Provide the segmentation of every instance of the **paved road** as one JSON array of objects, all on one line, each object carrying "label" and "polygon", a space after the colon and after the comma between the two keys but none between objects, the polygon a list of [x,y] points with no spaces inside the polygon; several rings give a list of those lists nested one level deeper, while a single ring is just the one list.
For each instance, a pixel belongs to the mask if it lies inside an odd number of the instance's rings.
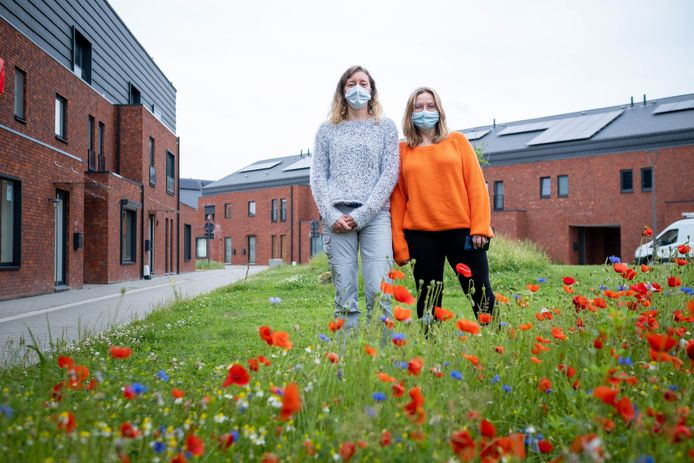
[{"label": "paved road", "polygon": [[[244,279],[247,272],[247,266],[227,266],[222,270],[202,271],[162,277],[104,285],[85,285],[83,289],[66,291],[44,295],[0,302],[0,366],[18,362],[27,349],[20,346],[24,343],[32,344],[30,330],[45,352],[51,339],[77,340],[104,330],[112,326],[126,324],[145,315],[154,309],[172,302],[175,297],[174,288],[183,298],[189,298]],[[267,266],[253,266],[248,269],[248,276],[266,270]]]}]

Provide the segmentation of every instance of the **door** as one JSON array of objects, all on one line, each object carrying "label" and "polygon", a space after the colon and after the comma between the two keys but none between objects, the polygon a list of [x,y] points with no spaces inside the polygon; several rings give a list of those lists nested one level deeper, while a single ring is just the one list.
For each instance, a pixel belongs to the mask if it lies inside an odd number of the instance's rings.
[{"label": "door", "polygon": [[232,238],[230,237],[225,237],[224,240],[224,263],[227,264],[231,264],[232,262]]},{"label": "door", "polygon": [[66,274],[67,272],[67,192],[57,190],[54,202],[55,229],[54,258],[54,281],[56,286],[63,286],[67,284]]},{"label": "door", "polygon": [[251,264],[255,264],[256,260],[256,237],[254,236],[248,236],[248,263]]},{"label": "door", "polygon": [[151,276],[154,274],[154,264],[155,234],[155,218],[153,215],[149,215],[149,227],[148,225],[149,231],[149,247],[148,264]]}]

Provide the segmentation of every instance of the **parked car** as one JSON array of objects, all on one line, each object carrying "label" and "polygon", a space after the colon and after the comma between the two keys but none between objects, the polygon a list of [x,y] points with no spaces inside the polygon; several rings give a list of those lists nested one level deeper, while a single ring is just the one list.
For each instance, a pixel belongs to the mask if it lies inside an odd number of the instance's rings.
[{"label": "parked car", "polygon": [[[657,248],[656,260],[667,261],[677,257],[684,257],[678,252],[678,247],[686,244],[693,248],[694,234],[694,212],[685,212],[682,219],[674,222],[661,231],[654,239],[638,247],[635,252],[635,263],[639,264],[643,263],[647,263],[654,260],[654,241]],[[694,249],[689,250],[688,257],[694,257]]]}]

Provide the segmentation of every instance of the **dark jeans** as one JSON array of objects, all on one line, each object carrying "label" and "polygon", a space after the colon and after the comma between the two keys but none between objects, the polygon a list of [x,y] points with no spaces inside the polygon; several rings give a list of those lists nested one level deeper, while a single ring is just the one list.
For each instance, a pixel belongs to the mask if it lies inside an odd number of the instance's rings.
[{"label": "dark jeans", "polygon": [[[469,267],[472,274],[471,279],[458,274],[458,278],[463,291],[467,295],[471,285],[475,289],[472,295],[473,305],[473,311],[476,318],[480,312],[492,313],[495,299],[489,279],[488,263],[486,251],[480,249],[468,251],[464,250],[465,237],[469,235],[469,229],[458,229],[432,232],[426,231],[405,230],[405,238],[407,242],[411,259],[416,260],[413,271],[417,285],[417,289],[420,293],[417,303],[417,312],[419,319],[424,316],[425,306],[432,308],[442,304],[444,264],[446,259],[454,270],[457,263],[464,263]],[[439,285],[432,285],[432,281],[437,282]]]}]

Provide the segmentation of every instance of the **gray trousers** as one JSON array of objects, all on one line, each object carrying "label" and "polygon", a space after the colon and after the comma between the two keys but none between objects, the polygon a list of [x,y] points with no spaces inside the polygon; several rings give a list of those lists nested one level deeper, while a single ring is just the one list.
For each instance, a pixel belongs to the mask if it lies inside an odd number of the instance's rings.
[{"label": "gray trousers", "polygon": [[[358,304],[358,253],[361,253],[367,321],[371,318],[372,310],[377,298],[386,316],[391,316],[390,295],[383,295],[379,298],[382,282],[393,264],[392,251],[391,220],[389,211],[379,211],[363,228],[345,233],[334,233],[328,224],[323,225],[323,243],[330,265],[335,291],[335,317],[344,317],[346,328],[357,326],[360,312]],[[348,207],[337,207],[342,213],[349,214],[353,209]]]}]

